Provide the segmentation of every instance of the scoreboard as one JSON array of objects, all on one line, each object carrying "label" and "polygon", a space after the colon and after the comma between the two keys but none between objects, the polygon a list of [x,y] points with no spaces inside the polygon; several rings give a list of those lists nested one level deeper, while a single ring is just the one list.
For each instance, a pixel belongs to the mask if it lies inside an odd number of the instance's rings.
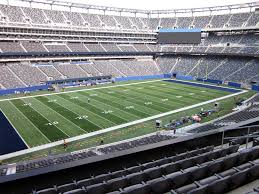
[{"label": "scoreboard", "polygon": [[165,29],[161,28],[163,29],[159,29],[157,40],[159,44],[199,44],[201,41],[201,29]]}]

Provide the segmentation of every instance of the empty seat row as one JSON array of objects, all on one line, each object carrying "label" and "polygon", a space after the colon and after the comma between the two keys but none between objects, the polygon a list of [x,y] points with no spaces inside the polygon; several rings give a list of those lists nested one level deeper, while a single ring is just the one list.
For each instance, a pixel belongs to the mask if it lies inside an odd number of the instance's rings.
[{"label": "empty seat row", "polygon": [[38,168],[41,168],[54,165],[60,164],[73,161],[90,157],[96,156],[97,154],[92,151],[85,151],[87,152],[83,152],[75,154],[66,154],[60,155],[42,160],[37,160],[26,163],[21,163],[17,164],[16,169],[16,173],[24,172],[27,171]]},{"label": "empty seat row", "polygon": [[[177,177],[178,183],[179,185],[179,180],[185,180],[189,179],[190,172],[182,172],[181,169],[186,169],[193,166],[219,158],[224,157],[229,154],[236,152],[239,146],[231,146],[233,147],[226,148],[222,150],[212,151],[207,152],[194,156],[193,157],[190,153],[186,153],[191,157],[175,161],[176,162],[169,161],[169,163],[162,164],[161,166],[157,166],[145,169],[143,166],[138,166],[132,167],[121,171],[113,172],[115,173],[104,174],[91,178],[79,181],[76,183],[65,184],[62,188],[64,192],[64,188],[83,188],[89,193],[95,193],[93,192],[102,193],[110,192],[122,188],[132,187],[130,186],[140,184],[143,182],[149,182],[153,184],[152,180],[160,179],[165,176],[170,179],[174,179],[176,181],[175,177]],[[57,192],[61,191],[59,185],[57,188]],[[174,157],[180,157],[178,155]]]},{"label": "empty seat row", "polygon": [[[218,183],[225,184],[223,180],[227,179],[231,176],[238,177],[235,175],[243,175],[239,172],[249,171],[250,174],[244,177],[233,178],[231,182],[231,188],[233,189],[242,184],[242,180],[241,182],[240,179],[244,180],[250,177],[253,180],[259,176],[259,164],[259,160],[251,161],[249,162],[250,159],[258,158],[259,148],[257,148],[250,150],[246,152],[235,153],[225,157],[226,158],[215,160],[217,161],[211,161],[205,165],[195,166],[187,170],[179,171],[172,173],[168,175],[151,180],[146,182],[142,182],[125,188],[115,192],[111,192],[110,194],[115,193],[162,193],[168,192],[168,191],[173,188],[172,193],[187,193],[192,190],[196,191],[198,188],[202,188],[211,184],[220,184]],[[246,160],[238,160],[238,157],[243,154],[246,155]],[[209,190],[205,193],[221,193],[219,192],[214,192],[218,190]],[[247,163],[236,166],[243,162],[247,162]],[[221,171],[225,169],[229,169],[223,172]],[[105,186],[103,183],[102,190]],[[232,159],[235,158],[235,160]],[[232,171],[232,173],[229,172]]]},{"label": "empty seat row", "polygon": [[140,163],[135,166],[133,166],[126,168],[125,167],[119,170],[109,173],[101,174],[96,176],[81,180],[77,182],[78,183],[73,182],[59,186],[54,186],[54,188],[50,188],[39,191],[38,192],[38,193],[53,192],[55,191],[55,193],[59,192],[63,192],[71,190],[74,188],[77,188],[77,184],[78,184],[79,188],[81,186],[88,186],[94,184],[100,183],[109,179],[114,178],[114,180],[110,183],[115,182],[117,185],[116,180],[116,176],[119,180],[121,176],[124,176],[128,174],[135,173],[141,171],[141,169],[147,169],[156,166],[166,164],[166,163],[171,161],[175,161],[193,156],[211,151],[213,150],[213,146],[210,146],[203,148],[185,152],[169,157],[165,157],[161,159],[155,160],[140,164]]},{"label": "empty seat row", "polygon": [[259,164],[257,164],[250,168],[240,171],[233,175],[224,177],[225,178],[219,179],[211,183],[209,183],[200,187],[189,192],[187,193],[190,194],[207,194],[212,193],[219,194],[227,192],[235,189],[247,183],[259,178]]}]

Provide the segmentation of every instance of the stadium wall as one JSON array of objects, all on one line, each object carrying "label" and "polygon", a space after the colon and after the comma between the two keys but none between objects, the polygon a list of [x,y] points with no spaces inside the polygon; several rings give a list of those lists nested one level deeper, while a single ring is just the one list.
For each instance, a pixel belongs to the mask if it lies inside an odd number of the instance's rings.
[{"label": "stadium wall", "polygon": [[232,82],[228,82],[228,86],[239,88],[241,88],[241,84],[240,83]]},{"label": "stadium wall", "polygon": [[0,90],[0,96],[4,95],[13,94],[17,94],[17,92],[24,93],[26,91],[33,92],[31,91],[47,90],[48,88],[48,86],[46,85],[41,85],[39,86],[33,86],[29,87],[17,88],[12,89]]},{"label": "stadium wall", "polygon": [[235,93],[240,92],[240,90],[238,89],[229,88],[220,86],[212,85],[205,84],[193,82],[189,82],[177,80],[165,80],[165,81],[178,83],[183,84],[194,86],[206,88],[219,90],[224,91]]},{"label": "stadium wall", "polygon": [[160,75],[156,75],[140,76],[131,76],[127,77],[115,78],[115,81],[128,81],[139,80],[154,79],[160,79],[167,78],[171,78],[171,75],[169,74],[162,74]]},{"label": "stadium wall", "polygon": [[180,75],[182,74],[178,75],[177,73],[176,77],[177,79],[186,80],[194,80],[194,77],[192,76]]},{"label": "stadium wall", "polygon": [[259,85],[252,85],[252,90],[259,92]]},{"label": "stadium wall", "polygon": [[201,78],[197,78],[197,81],[205,82],[217,84],[223,84],[223,81],[221,80],[205,79]]}]

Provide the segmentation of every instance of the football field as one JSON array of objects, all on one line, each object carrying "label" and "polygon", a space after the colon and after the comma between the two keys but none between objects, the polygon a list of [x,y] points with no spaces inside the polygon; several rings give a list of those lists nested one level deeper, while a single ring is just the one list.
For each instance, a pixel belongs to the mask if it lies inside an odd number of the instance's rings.
[{"label": "football field", "polygon": [[12,124],[29,147],[32,147],[64,139],[88,133],[152,116],[192,105],[231,94],[229,92],[169,82],[159,80],[155,80],[150,82],[143,82],[114,86],[113,85],[96,88],[52,94],[25,97],[3,100],[0,101],[0,108]]}]

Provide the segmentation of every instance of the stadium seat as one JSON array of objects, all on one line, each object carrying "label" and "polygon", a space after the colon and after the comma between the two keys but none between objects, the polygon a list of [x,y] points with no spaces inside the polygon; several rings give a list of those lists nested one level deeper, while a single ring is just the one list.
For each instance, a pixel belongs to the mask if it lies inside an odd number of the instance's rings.
[{"label": "stadium seat", "polygon": [[142,173],[144,172],[135,172],[137,173],[133,173],[126,176],[127,180],[132,184],[137,184],[143,182],[141,181],[145,181],[145,174]]},{"label": "stadium seat", "polygon": [[156,166],[157,166],[156,161],[150,161],[152,162],[143,163],[142,165],[144,169],[152,168]]},{"label": "stadium seat", "polygon": [[186,185],[177,189],[175,189],[175,190],[177,194],[186,194],[187,192],[197,188],[197,185],[193,183],[192,184]]},{"label": "stadium seat", "polygon": [[52,188],[48,188],[46,189],[42,189],[44,190],[37,191],[37,194],[57,194],[57,193],[56,189]]},{"label": "stadium seat", "polygon": [[107,191],[107,184],[105,183],[100,183],[96,184],[88,186],[85,188],[88,194],[94,194],[96,193],[101,194],[105,194]]},{"label": "stadium seat", "polygon": [[188,184],[188,183],[190,180],[190,173],[181,173],[177,175],[176,172],[174,176],[172,176],[172,174],[166,176],[167,179],[168,177],[168,180],[173,189],[176,188],[183,186],[184,184]]},{"label": "stadium seat", "polygon": [[162,158],[162,159],[155,161],[156,165],[161,166],[165,164],[166,164],[170,163],[170,159],[168,158]]},{"label": "stadium seat", "polygon": [[134,166],[126,169],[128,174],[133,173],[134,173],[138,172],[142,170],[141,167],[142,166]]},{"label": "stadium seat", "polygon": [[251,163],[246,163],[241,165],[240,165],[236,167],[237,169],[241,171],[249,168],[253,166],[252,165]]},{"label": "stadium seat", "polygon": [[254,180],[258,178],[259,176],[259,164],[256,164],[256,165],[250,168],[249,171],[249,175],[250,179]]},{"label": "stadium seat", "polygon": [[254,160],[258,158],[259,152],[259,146],[257,146],[253,148],[252,149],[250,157],[250,160]]},{"label": "stadium seat", "polygon": [[207,185],[203,185],[205,186],[201,186],[186,193],[189,194],[208,194],[208,189]]},{"label": "stadium seat", "polygon": [[231,169],[224,171],[218,174],[222,177],[225,177],[230,176],[236,173],[237,171],[236,170],[231,168]]},{"label": "stadium seat", "polygon": [[135,185],[134,185],[124,188],[122,192],[120,193],[123,194],[149,194],[150,192],[150,190],[147,185],[137,184]]},{"label": "stadium seat", "polygon": [[246,151],[241,151],[239,157],[238,158],[238,162],[241,164],[248,161],[249,160],[250,160],[251,151],[249,150],[244,150]]},{"label": "stadium seat", "polygon": [[208,189],[209,193],[214,194],[220,194],[225,193],[228,189],[230,180],[229,177],[226,177],[215,181],[208,185]]},{"label": "stadium seat", "polygon": [[74,190],[68,191],[62,194],[86,194],[86,191],[82,189],[76,189]]},{"label": "stadium seat", "polygon": [[210,183],[219,179],[218,177],[214,175],[215,176],[211,176],[201,180],[199,182],[200,185],[205,185],[210,184]]},{"label": "stadium seat", "polygon": [[223,166],[222,165],[222,160],[217,160],[212,163],[208,165],[208,171],[212,174],[213,174],[222,170]]},{"label": "stadium seat", "polygon": [[233,154],[232,154],[228,156],[227,155],[227,159],[225,159],[223,165],[223,169],[228,169],[234,166],[235,165],[237,165],[238,158],[240,154],[239,153],[235,153]]},{"label": "stadium seat", "polygon": [[108,190],[111,191],[115,191],[121,188],[123,188],[127,186],[128,184],[128,179],[125,177],[117,177],[119,178],[112,179],[107,181]]},{"label": "stadium seat", "polygon": [[98,183],[109,180],[111,177],[111,175],[109,174],[100,174],[102,175],[95,176],[93,180],[93,183]]},{"label": "stadium seat", "polygon": [[67,183],[69,184],[65,184],[63,185],[57,186],[57,191],[63,193],[67,191],[68,191],[72,190],[76,188],[76,184],[74,183]]},{"label": "stadium seat", "polygon": [[113,172],[111,174],[112,179],[113,178],[115,178],[127,175],[127,171],[125,170],[121,170]]},{"label": "stadium seat", "polygon": [[118,191],[115,191],[107,193],[108,194],[120,194],[122,192]]},{"label": "stadium seat", "polygon": [[170,185],[168,180],[162,177],[158,178],[157,178],[146,182],[146,183],[152,192],[156,194],[160,193],[164,193],[170,190]]},{"label": "stadium seat", "polygon": [[162,176],[162,172],[160,168],[156,167],[152,167],[154,168],[150,168],[143,171],[143,173],[144,173],[147,178],[148,176],[148,179],[154,179],[159,177]]},{"label": "stadium seat", "polygon": [[240,186],[246,182],[247,181],[249,169],[247,169],[236,173],[230,177],[230,183],[229,185],[231,189],[234,189]]},{"label": "stadium seat", "polygon": [[81,187],[83,186],[86,187],[92,184],[93,184],[93,182],[92,178],[87,179],[81,180],[77,182],[77,185]]},{"label": "stadium seat", "polygon": [[201,179],[207,175],[208,176],[212,175],[211,174],[209,170],[208,171],[208,166],[202,166],[200,167],[196,167],[192,169],[189,171],[188,170],[187,168],[185,171],[185,172],[190,172],[191,176],[190,174],[190,179],[193,181]]},{"label": "stadium seat", "polygon": [[[199,157],[201,156],[198,156],[198,157],[194,157],[190,159],[185,159],[180,161],[176,163],[181,169],[185,169],[190,167],[196,164],[196,160],[195,159]],[[200,157],[204,158],[204,156],[202,156]]]},{"label": "stadium seat", "polygon": [[170,164],[165,164],[159,167],[163,170],[161,171],[166,172],[164,173],[169,174],[177,171],[178,169],[179,171],[179,167],[176,167],[178,166],[174,163],[168,163]]},{"label": "stadium seat", "polygon": [[206,156],[207,160],[211,160],[217,157],[218,153],[217,155],[217,152],[212,152],[214,151],[211,152],[207,155]]},{"label": "stadium seat", "polygon": [[208,156],[211,154],[206,154],[205,156],[203,155],[197,156],[193,159],[193,163],[188,165],[190,166],[195,163],[194,162],[196,163],[194,164],[201,164],[206,161],[208,160]]}]

